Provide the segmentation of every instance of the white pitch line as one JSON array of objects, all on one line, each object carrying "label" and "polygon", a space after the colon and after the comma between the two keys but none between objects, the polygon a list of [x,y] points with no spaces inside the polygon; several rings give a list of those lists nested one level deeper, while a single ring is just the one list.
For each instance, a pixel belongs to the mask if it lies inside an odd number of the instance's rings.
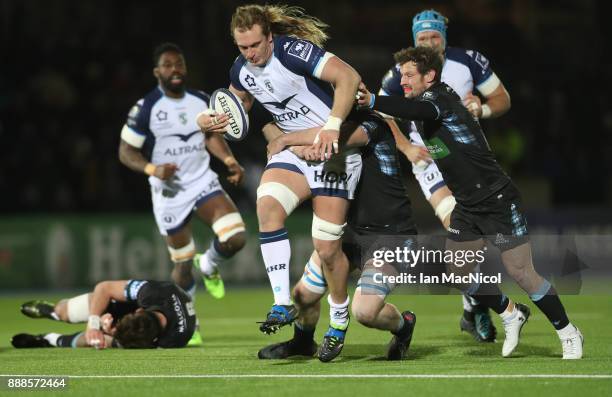
[{"label": "white pitch line", "polygon": [[158,375],[54,375],[46,374],[42,375],[34,374],[0,374],[0,377],[64,377],[76,379],[154,379],[158,378],[171,379],[209,379],[244,378],[248,379],[253,378],[341,378],[387,379],[392,378],[421,379],[509,379],[513,378],[560,379],[612,379],[612,374],[509,374],[505,375],[501,374],[212,374]]}]

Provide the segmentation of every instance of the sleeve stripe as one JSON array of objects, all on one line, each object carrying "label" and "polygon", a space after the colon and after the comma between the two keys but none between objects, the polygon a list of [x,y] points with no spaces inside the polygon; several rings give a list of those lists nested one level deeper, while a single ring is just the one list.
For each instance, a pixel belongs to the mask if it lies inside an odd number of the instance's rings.
[{"label": "sleeve stripe", "polygon": [[476,87],[480,93],[486,97],[487,96],[491,94],[501,83],[500,79],[497,77],[495,73],[492,73],[490,77],[487,80],[480,84]]},{"label": "sleeve stripe", "polygon": [[140,149],[143,145],[145,140],[145,135],[139,133],[126,125],[124,125],[121,132],[121,139],[130,145]]},{"label": "sleeve stripe", "polygon": [[313,76],[320,79],[324,67],[329,60],[330,59],[335,56],[333,53],[329,52],[325,52],[325,54],[321,57],[317,63],[313,72]]}]

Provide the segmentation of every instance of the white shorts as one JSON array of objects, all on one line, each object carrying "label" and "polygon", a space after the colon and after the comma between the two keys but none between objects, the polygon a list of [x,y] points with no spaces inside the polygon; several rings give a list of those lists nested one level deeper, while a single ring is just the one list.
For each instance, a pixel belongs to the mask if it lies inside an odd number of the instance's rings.
[{"label": "white shorts", "polygon": [[208,200],[216,196],[226,194],[220,184],[216,173],[209,168],[204,175],[189,185],[179,187],[172,189],[161,183],[157,186],[151,186],[151,193],[154,217],[161,235],[165,236],[174,234],[184,227],[189,221],[193,212]]},{"label": "white shorts", "polygon": [[324,162],[309,162],[299,158],[289,150],[286,149],[273,156],[268,162],[266,169],[277,168],[284,169],[304,175],[306,178],[311,191],[312,196],[324,196],[341,197],[352,200],[359,181],[362,168],[362,162],[360,153],[347,154],[344,156],[335,156],[331,160]]},{"label": "white shorts", "polygon": [[[426,199],[429,201],[433,193],[446,185],[441,173],[436,165],[433,161],[425,167],[420,167],[413,163],[412,166],[412,170]],[[412,144],[425,147],[422,139],[418,133],[411,132],[410,136]]]}]

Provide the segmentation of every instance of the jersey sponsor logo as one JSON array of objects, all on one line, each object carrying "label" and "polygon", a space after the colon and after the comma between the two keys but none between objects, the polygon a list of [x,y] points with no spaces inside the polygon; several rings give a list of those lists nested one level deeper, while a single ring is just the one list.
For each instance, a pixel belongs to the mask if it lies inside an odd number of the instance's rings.
[{"label": "jersey sponsor logo", "polygon": [[173,214],[163,214],[162,217],[163,222],[167,224],[172,224],[175,222],[176,218]]},{"label": "jersey sponsor logo", "polygon": [[168,117],[168,113],[166,111],[160,110],[155,115],[158,121],[166,121]]},{"label": "jersey sponsor logo", "polygon": [[164,156],[179,156],[205,150],[205,142],[201,142],[196,145],[189,145],[178,147],[171,148],[167,148],[164,152]]},{"label": "jersey sponsor logo", "polygon": [[179,117],[180,122],[184,125],[186,124],[188,120],[187,117],[187,113],[183,112],[181,112],[178,117]]},{"label": "jersey sponsor logo", "polygon": [[199,130],[197,130],[187,134],[173,134],[169,136],[174,136],[178,137],[181,141],[186,142],[192,137],[201,131]]},{"label": "jersey sponsor logo", "polygon": [[271,80],[265,80],[264,83],[265,87],[267,88],[270,93],[274,93],[274,90],[272,85],[270,81]]},{"label": "jersey sponsor logo", "polygon": [[313,49],[313,44],[300,40],[298,40],[289,47],[288,54],[303,60],[304,61],[308,61]]},{"label": "jersey sponsor logo", "polygon": [[195,316],[196,313],[195,310],[193,303],[194,302],[187,302],[185,305],[187,312],[189,316]]},{"label": "jersey sponsor logo", "polygon": [[449,227],[448,230],[451,234],[452,233],[456,235],[459,235],[460,233],[461,232],[457,229],[455,229],[451,227]]},{"label": "jersey sponsor logo", "polygon": [[446,145],[437,137],[428,140],[424,140],[426,146],[430,154],[433,159],[441,159],[447,157],[450,153],[450,151]]},{"label": "jersey sponsor logo", "polygon": [[278,115],[276,114],[272,114],[273,119],[278,122],[282,122],[294,120],[298,119],[300,116],[304,116],[310,112],[311,110],[310,108],[304,105],[297,110],[288,112]]},{"label": "jersey sponsor logo", "polygon": [[270,273],[274,271],[282,270],[286,270],[286,264],[277,264],[266,267],[266,268],[267,273]]},{"label": "jersey sponsor logo", "polygon": [[256,85],[254,77],[249,74],[247,74],[244,79],[248,86],[249,87],[255,87]]},{"label": "jersey sponsor logo", "polygon": [[297,94],[291,95],[293,96],[288,97],[280,102],[270,101],[272,102],[262,102],[263,105],[271,105],[277,108],[278,109],[285,110],[289,101],[294,98]]},{"label": "jersey sponsor logo", "polygon": [[326,171],[324,170],[320,172],[315,169],[314,176],[314,182],[337,183],[345,183],[349,181],[353,174],[348,174],[345,172]]},{"label": "jersey sponsor logo", "polygon": [[180,333],[184,333],[186,328],[186,322],[185,315],[182,308],[179,300],[176,294],[172,294],[171,299],[172,297],[172,307],[177,317],[177,331]]},{"label": "jersey sponsor logo", "polygon": [[482,68],[481,73],[484,74],[486,73],[486,69],[488,69],[490,63],[488,59],[483,55],[481,53],[477,52],[468,51],[468,54],[473,57],[476,63]]},{"label": "jersey sponsor logo", "polygon": [[128,117],[131,118],[136,118],[139,112],[141,107],[138,105],[134,105],[130,110],[128,114]]}]

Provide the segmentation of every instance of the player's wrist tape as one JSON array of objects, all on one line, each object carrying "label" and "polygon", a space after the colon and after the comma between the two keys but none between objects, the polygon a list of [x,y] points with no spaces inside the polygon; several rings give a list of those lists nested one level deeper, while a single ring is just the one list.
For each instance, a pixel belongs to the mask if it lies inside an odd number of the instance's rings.
[{"label": "player's wrist tape", "polygon": [[153,176],[155,173],[157,166],[151,163],[149,163],[145,166],[144,171],[144,173],[150,176]]},{"label": "player's wrist tape", "polygon": [[375,94],[371,93],[370,96],[370,101],[368,106],[371,110],[374,106],[375,100]]},{"label": "player's wrist tape", "polygon": [[94,329],[99,330],[101,329],[101,325],[100,316],[94,315],[90,315],[88,321],[88,326],[86,326],[90,329]]},{"label": "player's wrist tape", "polygon": [[341,125],[343,121],[341,118],[333,116],[330,115],[327,120],[326,124],[323,126],[322,130],[334,130],[339,131]]},{"label": "player's wrist tape", "polygon": [[230,166],[238,163],[234,156],[227,156],[223,161],[223,162],[226,166]]},{"label": "player's wrist tape", "polygon": [[487,118],[491,117],[492,113],[492,111],[490,107],[486,104],[483,104],[481,108],[482,111],[481,118]]}]

